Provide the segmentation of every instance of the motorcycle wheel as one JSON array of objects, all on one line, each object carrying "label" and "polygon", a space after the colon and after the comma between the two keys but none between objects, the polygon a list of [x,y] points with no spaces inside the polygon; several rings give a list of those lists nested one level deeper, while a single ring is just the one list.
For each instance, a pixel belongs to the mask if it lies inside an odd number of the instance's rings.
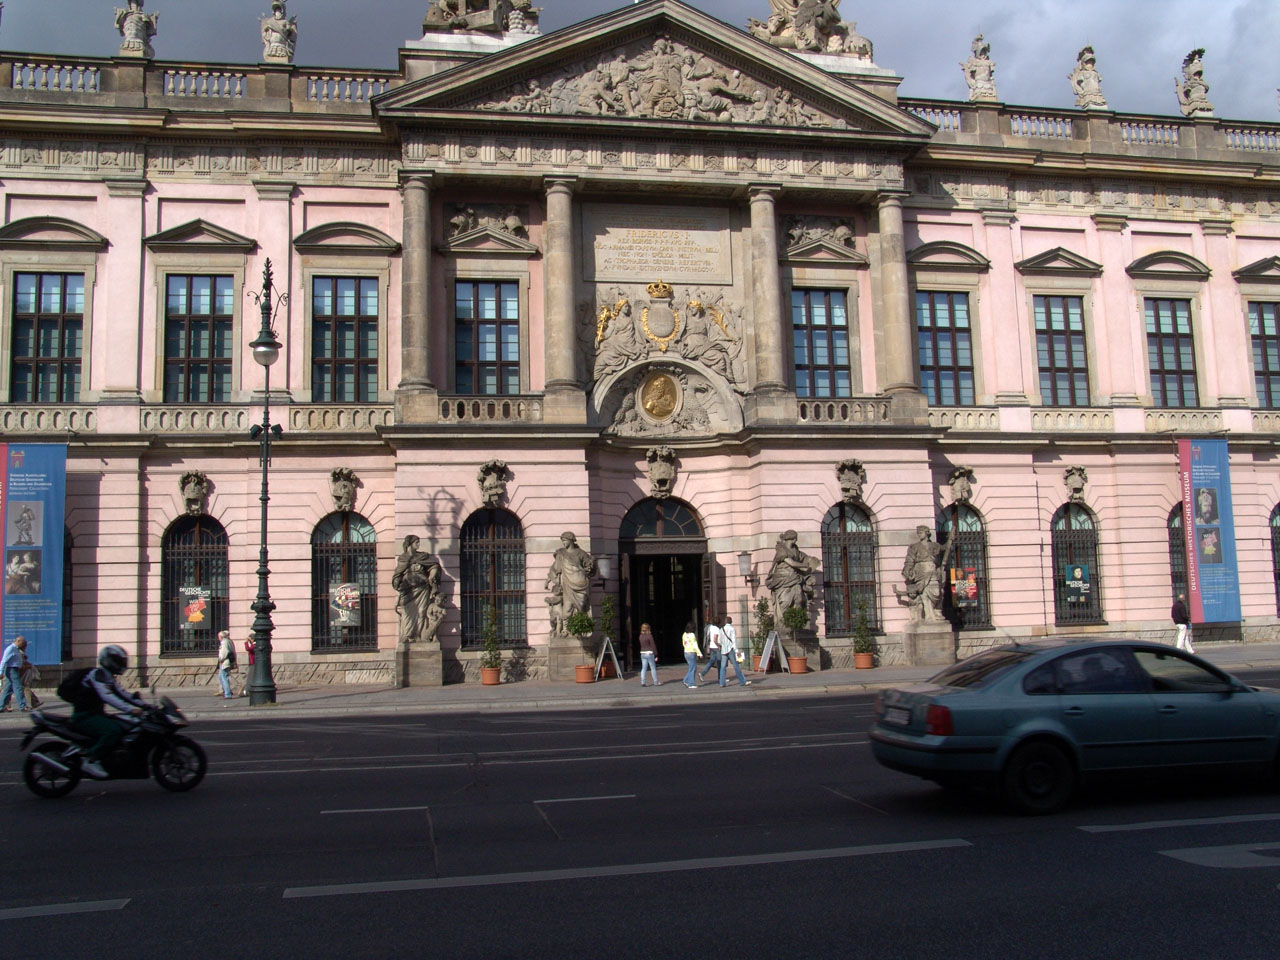
[{"label": "motorcycle wheel", "polygon": [[72,764],[70,770],[64,773],[38,760],[35,755],[42,754],[47,755],[62,762],[60,756],[70,745],[65,743],[45,743],[32,750],[25,759],[23,767],[23,779],[29,789],[37,795],[46,798],[59,798],[71,792],[80,783],[81,775],[78,765]]},{"label": "motorcycle wheel", "polygon": [[201,782],[205,775],[207,767],[207,759],[204,750],[194,741],[185,737],[176,737],[157,748],[152,757],[151,768],[154,779],[165,789],[174,792],[183,792],[191,790]]}]

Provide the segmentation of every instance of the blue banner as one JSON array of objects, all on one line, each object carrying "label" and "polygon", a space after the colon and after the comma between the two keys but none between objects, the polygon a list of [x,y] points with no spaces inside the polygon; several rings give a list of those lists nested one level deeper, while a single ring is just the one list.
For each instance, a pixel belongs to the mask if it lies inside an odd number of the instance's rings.
[{"label": "blue banner", "polygon": [[1240,594],[1230,485],[1228,445],[1226,439],[1179,439],[1180,480],[1188,580],[1188,604],[1193,623],[1239,622],[1241,618]]},{"label": "blue banner", "polygon": [[0,628],[6,645],[20,634],[28,640],[27,658],[39,666],[61,662],[62,634],[66,460],[66,445],[0,443],[0,516],[3,520],[4,568],[3,589],[0,593]]}]

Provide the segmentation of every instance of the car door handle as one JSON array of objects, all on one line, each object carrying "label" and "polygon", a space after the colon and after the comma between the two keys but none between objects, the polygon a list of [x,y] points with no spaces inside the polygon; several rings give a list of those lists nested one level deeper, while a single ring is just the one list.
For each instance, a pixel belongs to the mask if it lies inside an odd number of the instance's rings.
[{"label": "car door handle", "polygon": [[1083,708],[1078,706],[1064,708],[1064,715],[1072,717],[1082,716],[1084,712]]},{"label": "car door handle", "polygon": [[1163,705],[1159,707],[1159,713],[1169,715],[1178,713],[1178,708],[1173,705]]}]

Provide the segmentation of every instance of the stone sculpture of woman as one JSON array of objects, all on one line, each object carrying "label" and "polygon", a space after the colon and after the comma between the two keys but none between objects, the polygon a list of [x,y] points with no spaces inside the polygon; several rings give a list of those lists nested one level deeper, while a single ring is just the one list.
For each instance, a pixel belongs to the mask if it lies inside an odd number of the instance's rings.
[{"label": "stone sculpture of woman", "polygon": [[440,589],[441,569],[439,563],[427,553],[418,549],[419,537],[409,534],[403,539],[402,552],[398,557],[391,582],[398,595],[396,609],[399,616],[399,638],[404,643],[434,640],[444,615],[443,595]]},{"label": "stone sculpture of woman", "polygon": [[555,551],[552,564],[546,577],[545,586],[548,592],[546,599],[549,611],[553,636],[568,636],[566,623],[569,616],[586,610],[589,605],[591,580],[595,573],[595,559],[577,545],[576,535],[567,531],[560,536],[562,546]]},{"label": "stone sculpture of woman", "polygon": [[798,549],[796,530],[787,530],[779,537],[775,547],[775,554],[771,568],[765,580],[765,585],[772,593],[772,610],[776,624],[782,624],[785,611],[792,607],[806,610],[815,593],[814,572],[818,566],[818,562]]},{"label": "stone sculpture of woman", "polygon": [[946,564],[951,545],[950,538],[943,544],[934,543],[928,526],[920,525],[916,528],[917,540],[909,549],[903,566],[902,575],[905,581],[905,587],[893,586],[898,600],[910,607],[912,622],[937,622],[944,619],[940,609],[941,587],[940,575]]},{"label": "stone sculpture of woman", "polygon": [[260,22],[263,45],[263,61],[269,63],[292,63],[297,36],[297,17],[287,18],[286,0],[274,0],[271,4],[272,15],[263,18]]}]

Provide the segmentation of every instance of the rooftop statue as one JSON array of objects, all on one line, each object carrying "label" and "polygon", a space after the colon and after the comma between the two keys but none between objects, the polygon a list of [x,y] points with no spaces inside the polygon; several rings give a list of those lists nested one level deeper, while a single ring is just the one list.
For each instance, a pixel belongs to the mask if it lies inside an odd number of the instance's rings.
[{"label": "rooftop statue", "polygon": [[998,100],[994,78],[995,64],[990,57],[990,45],[981,33],[972,41],[970,58],[960,64],[969,88],[969,102],[993,102]]},{"label": "rooftop statue", "polygon": [[116,8],[114,24],[124,39],[118,51],[120,56],[127,57],[149,58],[154,57],[154,50],[149,40],[157,33],[158,13],[149,15],[143,13],[144,0],[128,0],[128,6],[124,8]]},{"label": "rooftop statue", "polygon": [[260,23],[263,45],[263,61],[267,63],[292,63],[297,36],[297,16],[287,19],[286,0],[274,0],[271,4],[272,14],[261,19]]},{"label": "rooftop statue", "polygon": [[1189,117],[1213,117],[1213,105],[1207,98],[1208,85],[1203,79],[1204,67],[1201,59],[1205,52],[1204,48],[1197,48],[1189,53],[1184,59],[1182,67],[1183,76],[1181,80],[1175,79],[1175,88],[1183,115]]},{"label": "rooftop statue", "polygon": [[1077,108],[1097,110],[1110,109],[1101,89],[1102,78],[1096,68],[1096,60],[1092,46],[1088,45],[1079,51],[1075,68],[1068,76],[1073,90],[1076,96],[1075,104]]},{"label": "rooftop statue", "polygon": [[856,34],[856,24],[842,21],[838,9],[840,0],[769,0],[773,11],[766,21],[749,18],[748,29],[751,34],[776,46],[789,49],[834,54],[848,54],[867,61],[872,60],[872,45],[870,40]]},{"label": "rooftop statue", "polygon": [[538,20],[541,9],[532,7],[532,0],[430,0],[423,23],[424,32],[459,31],[475,31],[491,33],[539,34]]}]

